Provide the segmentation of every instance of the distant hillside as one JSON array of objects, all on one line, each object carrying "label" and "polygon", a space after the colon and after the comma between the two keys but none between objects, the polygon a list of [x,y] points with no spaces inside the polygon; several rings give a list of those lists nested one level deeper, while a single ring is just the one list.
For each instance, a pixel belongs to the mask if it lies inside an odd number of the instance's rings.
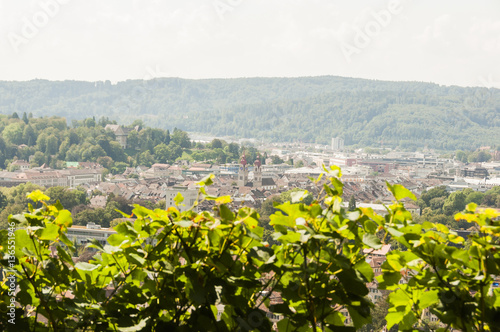
[{"label": "distant hillside", "polygon": [[108,82],[83,82],[73,81],[55,82],[40,80],[25,82],[0,82],[0,113],[6,114],[32,112],[34,116],[56,115],[65,117],[69,120],[106,116],[121,123],[128,124],[139,118],[149,125],[166,129],[179,128],[183,130],[223,136],[250,137],[275,141],[293,141],[314,142],[328,144],[333,136],[343,136],[347,145],[378,146],[383,142],[384,146],[399,146],[405,148],[429,147],[443,149],[474,149],[482,145],[498,145],[500,141],[500,89],[448,87],[428,83],[408,82],[390,82],[326,76],[321,77],[287,78],[257,78],[190,80],[175,78],[158,79],[149,81],[132,80],[112,85]]}]

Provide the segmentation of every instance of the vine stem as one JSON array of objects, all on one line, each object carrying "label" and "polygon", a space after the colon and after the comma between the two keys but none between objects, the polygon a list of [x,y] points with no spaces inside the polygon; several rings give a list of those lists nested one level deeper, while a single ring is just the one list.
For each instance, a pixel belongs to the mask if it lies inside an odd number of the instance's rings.
[{"label": "vine stem", "polygon": [[[24,272],[26,277],[33,287],[43,306],[48,309],[48,307],[47,303],[44,299],[43,296],[37,288],[34,282],[27,272],[26,267],[22,264],[20,264]],[[58,330],[53,316],[51,311],[47,310],[48,317],[52,326],[54,332]]]}]

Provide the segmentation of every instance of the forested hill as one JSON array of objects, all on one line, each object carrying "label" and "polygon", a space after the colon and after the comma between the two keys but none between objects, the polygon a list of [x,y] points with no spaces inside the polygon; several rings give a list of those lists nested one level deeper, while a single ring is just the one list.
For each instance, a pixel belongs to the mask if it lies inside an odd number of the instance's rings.
[{"label": "forested hill", "polygon": [[449,87],[429,83],[407,82],[390,82],[327,76],[321,77],[287,78],[255,78],[190,80],[175,78],[156,79],[148,81],[131,80],[113,85],[109,82],[82,82],[74,81],[54,82],[43,80],[35,80],[27,82],[0,82],[0,113],[6,114],[30,112],[35,116],[55,115],[67,117],[67,120],[106,116],[126,125],[139,118],[147,124],[166,129],[179,128],[183,130],[223,136],[252,137],[277,141],[295,141],[329,143],[332,137],[339,136],[344,138],[347,145],[379,146],[383,142],[384,146],[399,146],[404,148],[427,147],[446,149],[474,149],[482,145],[494,145],[500,143],[500,89]]}]

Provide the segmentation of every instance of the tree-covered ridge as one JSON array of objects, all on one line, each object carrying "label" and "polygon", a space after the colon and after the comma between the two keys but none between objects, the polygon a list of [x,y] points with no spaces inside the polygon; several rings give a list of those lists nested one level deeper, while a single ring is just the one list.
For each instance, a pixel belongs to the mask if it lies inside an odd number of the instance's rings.
[{"label": "tree-covered ridge", "polygon": [[389,82],[326,76],[321,77],[287,78],[263,78],[188,80],[176,78],[155,79],[150,81],[132,80],[113,85],[109,82],[52,82],[40,80],[25,82],[0,82],[0,113],[8,114],[25,112],[37,115],[56,115],[74,119],[108,116],[126,124],[140,117],[147,125],[161,126],[165,129],[176,127],[187,131],[252,138],[260,138],[278,141],[302,141],[329,144],[331,137],[342,136],[348,145],[377,146],[381,144],[409,148],[428,146],[433,148],[474,150],[481,145],[496,145],[500,140],[500,93],[498,89],[450,87],[428,83],[410,82]]},{"label": "tree-covered ridge", "polygon": [[[117,123],[104,116],[97,120],[93,118],[88,118],[81,120],[72,120],[70,126],[65,118],[57,117],[33,117],[32,113],[19,115],[15,112],[11,116],[0,115],[0,169],[9,167],[16,160],[30,161],[31,166],[36,167],[45,164],[55,169],[66,168],[66,162],[96,162],[102,165],[106,171],[115,174],[124,172],[126,167],[145,166],[149,167],[155,163],[173,163],[180,158],[191,161],[208,161],[224,163],[238,160],[243,148],[236,144],[215,139],[210,143],[205,144],[199,143],[194,144],[185,131],[175,128],[171,132],[167,130],[147,127],[140,120],[136,120],[129,125],[122,127],[128,132],[126,149],[118,141],[115,133],[105,126]],[[253,148],[245,148],[252,162],[258,152]]]},{"label": "tree-covered ridge", "polygon": [[[229,197],[213,197],[206,194],[205,186],[212,183],[212,175],[200,181],[200,199],[216,201],[213,212],[180,212],[175,208],[150,210],[137,205],[133,211],[134,219],[119,224],[105,246],[94,240],[89,246],[98,252],[89,262],[75,263],[69,255],[76,249],[66,234],[72,223],[71,214],[60,204],[47,204],[50,198],[37,190],[27,196],[33,202],[27,213],[9,217],[9,229],[0,231],[0,246],[6,249],[0,262],[11,278],[0,284],[0,326],[3,330],[30,331],[41,329],[52,331],[74,330],[125,331],[270,331],[272,326],[267,312],[274,313],[279,331],[353,331],[372,321],[367,284],[376,280],[379,288],[390,291],[386,319],[387,329],[396,326],[401,331],[430,330],[424,314],[429,311],[443,323],[437,331],[496,331],[499,322],[500,306],[500,288],[491,288],[500,272],[499,233],[499,214],[490,208],[478,214],[475,204],[470,204],[464,212],[455,216],[457,220],[466,220],[478,230],[470,236],[470,244],[464,249],[465,240],[445,226],[428,222],[416,224],[400,200],[407,198],[416,199],[412,193],[400,185],[387,186],[395,198],[385,218],[366,208],[347,211],[341,207],[342,184],[340,169],[332,167],[328,172],[328,183],[324,185],[322,193],[307,205],[300,200],[308,193],[294,192],[290,201],[276,206],[277,210],[270,218],[276,244],[271,246],[262,240],[263,233],[256,211],[244,206],[235,212],[228,208]],[[395,241],[404,249],[389,252],[377,278],[367,260],[368,256],[390,240]],[[19,285],[18,293],[11,285],[13,275]],[[350,314],[353,324],[347,324],[343,312]],[[281,301],[270,301],[274,293]],[[17,302],[9,308],[13,295]],[[57,256],[49,249],[56,246]],[[15,317],[16,326],[8,321]]]}]

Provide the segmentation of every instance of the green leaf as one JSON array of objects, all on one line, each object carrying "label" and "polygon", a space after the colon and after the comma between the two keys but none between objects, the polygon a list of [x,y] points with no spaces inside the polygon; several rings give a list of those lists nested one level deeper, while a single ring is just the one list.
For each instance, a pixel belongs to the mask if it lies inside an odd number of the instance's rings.
[{"label": "green leaf", "polygon": [[402,322],[400,322],[399,327],[402,330],[410,330],[414,324],[418,321],[414,312],[410,310],[409,311],[408,310],[403,318]]},{"label": "green leaf", "polygon": [[382,248],[382,244],[379,238],[374,234],[365,233],[363,236],[363,243],[370,247],[371,248],[378,249]]},{"label": "green leaf", "polygon": [[47,196],[37,189],[37,190],[27,194],[27,198],[30,199],[35,202],[42,201],[49,201],[50,199],[51,198]]},{"label": "green leaf", "polygon": [[231,196],[227,195],[228,196],[222,196],[215,199],[215,202],[218,204],[226,204],[231,202],[232,201]]},{"label": "green leaf", "polygon": [[276,257],[275,258],[274,252],[272,249],[264,247],[255,247],[257,248],[252,248],[250,252],[250,257],[257,257],[265,264],[269,264],[274,262]]},{"label": "green leaf", "polygon": [[435,228],[435,224],[427,221],[426,221],[422,223],[422,228],[426,230]]},{"label": "green leaf", "polygon": [[235,216],[233,212],[224,204],[220,205],[220,212],[221,218],[225,219],[226,220],[234,220]]},{"label": "green leaf", "polygon": [[399,281],[401,278],[401,273],[399,272],[385,272],[381,275],[377,276],[376,279],[379,283],[379,288],[384,289],[389,289],[393,287],[394,286],[398,285]]},{"label": "green leaf", "polygon": [[203,178],[200,182],[196,183],[197,185],[202,186],[209,186],[213,184],[213,180],[214,176],[215,175],[211,174]]},{"label": "green leaf", "polygon": [[371,282],[373,280],[374,274],[373,270],[370,265],[369,263],[368,263],[364,260],[362,260],[355,265],[354,268],[364,276],[368,282]]},{"label": "green leaf", "polygon": [[473,203],[469,203],[466,207],[466,211],[473,212],[475,212],[477,208],[477,204],[472,202]]},{"label": "green leaf", "polygon": [[403,186],[398,184],[392,185],[391,186],[389,182],[385,182],[389,190],[393,194],[397,201],[398,201],[404,198],[408,197],[415,201],[416,201],[416,196],[410,191]]},{"label": "green leaf", "polygon": [[280,233],[276,233],[276,232],[272,234],[272,235],[274,239],[279,241],[285,244],[288,243],[294,243],[299,242],[301,238],[301,234],[296,232],[288,232],[288,233],[284,235]]},{"label": "green leaf", "polygon": [[142,257],[137,254],[133,253],[132,253],[128,255],[130,261],[135,264],[141,266],[143,266],[145,264],[146,260]]},{"label": "green leaf", "polygon": [[50,223],[52,224],[49,224],[43,229],[39,238],[42,240],[48,240],[52,241],[56,239],[59,234],[59,229],[60,229],[57,225]]},{"label": "green leaf", "polygon": [[423,292],[419,299],[419,306],[421,309],[426,308],[439,302],[438,291],[436,290],[431,290],[433,291],[429,291]]},{"label": "green leaf", "polygon": [[61,233],[59,236],[60,241],[73,250],[75,245],[72,241],[68,239],[65,233]]},{"label": "green leaf", "polygon": [[133,326],[127,327],[119,327],[119,330],[123,332],[135,332],[144,330],[150,317],[148,317],[143,319],[139,322],[139,323]]},{"label": "green leaf", "polygon": [[465,265],[467,265],[469,263],[470,259],[470,257],[467,251],[463,250],[454,250],[451,255],[452,258],[458,260],[464,264]]},{"label": "green leaf", "polygon": [[[16,243],[15,247],[16,251],[16,256],[19,257],[23,256],[23,252],[25,253],[29,253],[29,256],[35,256],[35,247],[33,241],[25,229],[20,229],[15,231],[15,239]],[[25,251],[22,250],[25,249]]]},{"label": "green leaf", "polygon": [[339,166],[335,165],[331,165],[329,168],[331,169],[327,171],[329,172],[328,173],[339,178],[342,176],[341,168]]},{"label": "green leaf", "polygon": [[175,197],[174,196],[174,201],[177,206],[178,206],[184,201],[184,197],[180,193],[179,191]]},{"label": "green leaf", "polygon": [[63,210],[63,206],[60,202],[59,198],[54,205],[55,208],[60,211]]},{"label": "green leaf", "polygon": [[398,324],[403,320],[405,313],[403,312],[389,312],[385,318],[387,322],[387,330],[388,330],[393,326],[396,324]]},{"label": "green leaf", "polygon": [[75,268],[79,270],[86,271],[92,271],[98,268],[99,268],[100,265],[96,265],[88,263],[82,262],[78,262],[80,263],[75,264]]},{"label": "green leaf", "polygon": [[393,306],[397,307],[402,306],[407,306],[410,302],[411,304],[411,300],[405,292],[401,289],[397,289],[396,291],[392,292],[389,296],[389,301]]},{"label": "green leaf", "polygon": [[363,225],[365,229],[368,233],[372,233],[372,234],[376,233],[377,229],[378,229],[378,225],[374,222],[371,220],[366,220]]},{"label": "green leaf", "polygon": [[110,235],[107,239],[108,243],[114,246],[120,247],[121,245],[130,241],[125,235],[118,233]]},{"label": "green leaf", "polygon": [[340,327],[344,325],[344,322],[345,318],[341,313],[337,311],[334,311],[330,313],[328,317],[325,318],[325,322],[326,322],[337,327]]},{"label": "green leaf", "polygon": [[308,195],[308,191],[306,190],[302,191],[299,191],[293,192],[290,194],[292,203],[297,203],[303,200]]},{"label": "green leaf", "polygon": [[72,220],[71,212],[67,210],[60,210],[57,217],[54,222],[55,224],[59,225],[63,225],[66,227],[71,227],[73,223],[73,218]]},{"label": "green leaf", "polygon": [[285,216],[280,212],[279,211],[270,216],[270,223],[268,223],[272,226],[277,225],[282,225],[290,227],[294,227],[295,225],[295,219],[290,218],[289,216]]},{"label": "green leaf", "polygon": [[145,217],[149,215],[154,214],[153,211],[150,210],[144,207],[137,204],[134,204],[133,214],[134,214],[139,217]]},{"label": "green leaf", "polygon": [[404,235],[405,234],[397,230],[396,229],[391,227],[387,227],[387,231],[390,232],[388,233],[395,237],[399,237]]},{"label": "green leaf", "polygon": [[295,328],[288,318],[284,318],[277,323],[278,331],[281,332],[287,332],[294,331],[295,329]]},{"label": "green leaf", "polygon": [[189,220],[180,220],[182,221],[174,222],[175,226],[176,225],[183,228],[187,228],[192,226],[194,224],[193,221]]},{"label": "green leaf", "polygon": [[73,266],[74,264],[73,260],[72,259],[68,254],[61,246],[57,246],[58,257],[60,258],[67,263],[68,263]]}]

